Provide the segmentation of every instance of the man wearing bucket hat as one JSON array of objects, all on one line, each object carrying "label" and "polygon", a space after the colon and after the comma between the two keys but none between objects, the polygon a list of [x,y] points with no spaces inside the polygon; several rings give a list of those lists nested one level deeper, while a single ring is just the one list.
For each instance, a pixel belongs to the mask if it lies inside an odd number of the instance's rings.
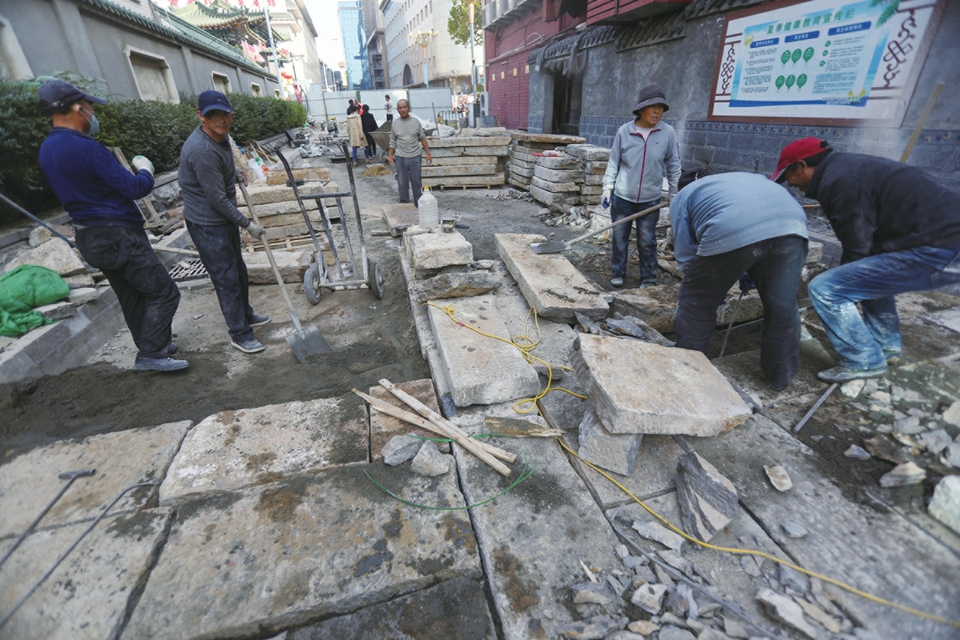
[{"label": "man wearing bucket hat", "polygon": [[134,365],[135,370],[168,372],[186,368],[189,362],[169,357],[178,350],[172,341],[171,323],[180,301],[180,292],[153,250],[143,227],[143,218],[134,200],[148,196],[154,187],[153,164],[143,156],[135,156],[130,162],[137,172],[133,174],[122,166],[111,152],[90,137],[99,131],[99,124],[93,109],[93,104],[106,104],[107,100],[85,93],[66,81],[51,80],[39,88],[39,103],[52,117],[53,127],[40,149],[40,164],[48,183],[61,201],[74,224],[77,248],[88,264],[101,270],[116,294],[127,325],[138,351]]},{"label": "man wearing bucket hat", "polygon": [[[664,91],[659,85],[649,84],[642,88],[633,111],[636,119],[621,126],[615,137],[603,182],[602,207],[611,209],[611,220],[615,222],[637,212],[655,205],[659,202],[663,179],[666,173],[671,196],[676,193],[681,170],[677,137],[674,128],[660,120],[668,107]],[[659,214],[649,214],[636,219],[642,288],[656,285],[658,269],[656,243],[656,227]],[[631,226],[623,224],[612,229],[611,286],[622,288],[626,274]]]},{"label": "man wearing bucket hat", "polygon": [[837,382],[884,375],[888,365],[900,361],[901,337],[894,295],[898,293],[927,290],[960,282],[960,191],[946,187],[923,170],[888,159],[858,154],[833,152],[827,143],[816,138],[803,138],[784,147],[771,179],[800,189],[820,203],[842,245],[841,266],[814,277],[809,286],[810,299],[840,357],[840,365],[817,374],[822,381]]},{"label": "man wearing bucket hat", "polygon": [[233,346],[246,354],[260,352],[266,347],[254,337],[253,328],[270,323],[269,316],[256,315],[249,302],[249,286],[247,270],[243,259],[239,229],[244,228],[256,239],[266,233],[262,227],[246,218],[237,207],[236,188],[236,169],[229,134],[233,118],[232,108],[224,93],[208,90],[199,95],[197,113],[201,123],[188,138],[181,151],[178,176],[184,203],[184,215],[187,229],[214,284],[223,316],[228,326]]}]

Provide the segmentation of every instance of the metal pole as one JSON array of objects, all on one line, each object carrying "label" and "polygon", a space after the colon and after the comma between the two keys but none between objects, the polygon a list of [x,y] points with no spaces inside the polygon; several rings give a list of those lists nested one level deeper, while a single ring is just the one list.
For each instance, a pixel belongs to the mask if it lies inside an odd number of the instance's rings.
[{"label": "metal pole", "polygon": [[267,31],[268,41],[268,46],[271,50],[273,55],[273,60],[276,71],[281,98],[285,100],[286,96],[279,65],[276,47],[275,49],[270,22],[269,9],[267,4],[265,1],[264,6],[265,23]]},{"label": "metal pole", "polygon": [[475,56],[475,3],[471,0],[468,6],[469,32],[471,57],[471,76],[474,98],[474,102],[471,108],[472,121],[471,125],[476,127],[479,104],[479,97],[477,91],[478,80]]}]

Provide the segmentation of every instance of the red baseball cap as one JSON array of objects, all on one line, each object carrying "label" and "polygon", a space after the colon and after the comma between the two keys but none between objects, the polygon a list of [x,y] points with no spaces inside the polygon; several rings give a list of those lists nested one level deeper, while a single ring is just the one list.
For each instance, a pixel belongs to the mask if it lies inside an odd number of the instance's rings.
[{"label": "red baseball cap", "polygon": [[793,142],[789,144],[781,151],[776,169],[776,171],[769,177],[776,182],[782,182],[785,170],[794,164],[818,154],[828,146],[826,142],[814,137],[808,137]]}]

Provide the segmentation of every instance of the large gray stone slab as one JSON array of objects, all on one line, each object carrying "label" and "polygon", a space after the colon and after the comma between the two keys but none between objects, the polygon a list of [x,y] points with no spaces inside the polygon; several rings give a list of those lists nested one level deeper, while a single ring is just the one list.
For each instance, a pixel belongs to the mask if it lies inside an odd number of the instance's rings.
[{"label": "large gray stone slab", "polygon": [[[370,413],[370,444],[374,462],[380,462],[384,459],[381,453],[384,446],[396,435],[411,434],[425,438],[437,438],[436,434],[371,408]],[[431,378],[395,384],[398,388],[411,395],[439,414],[437,395]],[[369,388],[368,394],[401,409],[412,413],[416,412],[380,385]],[[437,443],[443,453],[450,453],[450,443]]]},{"label": "large gray stone slab", "polygon": [[436,138],[431,138],[429,144],[432,152],[433,148],[441,149],[469,147],[505,146],[510,143],[510,136],[454,136],[456,137]]},{"label": "large gray stone slab", "polygon": [[447,188],[466,187],[488,187],[501,185],[505,183],[505,176],[501,173],[490,175],[460,176],[434,177],[424,177],[422,181],[423,185],[431,187],[440,186]]},{"label": "large gray stone slab", "polygon": [[[613,309],[623,314],[639,317],[661,333],[672,333],[674,329],[673,324],[680,284],[666,284],[644,289],[627,289],[616,292],[612,305]],[[762,317],[762,303],[756,294],[745,296],[737,307],[738,288],[734,287],[726,294],[725,303],[718,306],[716,326],[725,329],[732,320],[737,324]]]},{"label": "large gray stone slab", "polygon": [[454,321],[442,310],[432,305],[427,306],[431,326],[442,361],[443,372],[449,386],[453,402],[460,408],[475,404],[493,404],[535,395],[539,392],[539,378],[536,372],[513,346],[480,334],[472,329],[508,339],[512,337],[498,311],[494,298],[489,295],[458,299],[455,305],[454,316],[463,326]]},{"label": "large gray stone slab", "polygon": [[192,639],[259,636],[333,615],[352,612],[456,577],[479,578],[481,574],[476,542],[467,512],[412,509],[384,493],[364,475],[364,471],[395,493],[414,502],[442,506],[464,505],[454,473],[426,479],[403,469],[376,464],[328,470],[227,493],[206,496],[181,504],[167,542],[123,637]]},{"label": "large gray stone slab", "polygon": [[535,185],[531,184],[529,190],[534,199],[544,204],[548,205],[579,204],[579,196],[578,191],[569,193],[555,193],[541,188]]},{"label": "large gray stone slab", "polygon": [[538,254],[530,247],[531,243],[546,241],[543,236],[532,234],[495,234],[499,254],[530,306],[534,307],[540,316],[553,320],[574,321],[578,313],[597,319],[605,317],[609,311],[609,306],[589,280],[561,254]]},{"label": "large gray stone slab", "polygon": [[431,142],[431,157],[436,158],[459,157],[463,156],[482,157],[502,157],[508,155],[508,147],[504,145],[477,146],[467,147],[434,148]]},{"label": "large gray stone slab", "polygon": [[501,285],[503,278],[500,272],[495,270],[469,269],[471,270],[443,272],[433,277],[419,280],[409,288],[410,298],[421,305],[429,300],[467,297],[485,294],[495,290]]},{"label": "large gray stone slab", "polygon": [[390,231],[391,235],[396,237],[402,235],[403,231],[419,222],[419,213],[417,207],[412,203],[387,203],[382,206],[383,217]]},{"label": "large gray stone slab", "polygon": [[[312,167],[306,167],[292,168],[291,171],[295,180],[302,180],[306,182],[321,182],[330,180],[331,176],[330,168],[324,167]],[[284,170],[270,171],[267,177],[267,185],[284,185],[289,179],[288,172]]]},{"label": "large gray stone slab", "polygon": [[[625,476],[615,473],[607,472],[637,497],[642,500],[676,488],[676,460],[683,452],[672,436],[656,435],[645,435],[639,450],[634,468],[631,474]],[[580,469],[585,483],[601,507],[605,509],[633,501],[630,497],[598,472],[575,460],[573,465]]]},{"label": "large gray stone slab", "polygon": [[[432,159],[430,165],[435,167],[440,166],[465,165],[497,164],[498,160],[496,153],[488,156],[470,156],[466,155],[444,156],[440,157],[431,147],[432,154]],[[501,156],[506,154],[500,153]]]},{"label": "large gray stone slab", "polygon": [[188,433],[160,489],[161,504],[180,499],[188,495],[213,491],[228,491],[250,485],[261,484],[287,476],[311,472],[330,467],[368,462],[368,429],[366,409],[362,400],[352,393],[341,397],[272,405],[256,408],[220,412],[201,421]]},{"label": "large gray stone slab", "polygon": [[[100,640],[117,636],[137,589],[146,579],[164,539],[172,514],[172,510],[161,508],[104,518],[15,614],[0,632],[0,637],[21,640]],[[13,553],[3,566],[4,580],[0,581],[0,615],[5,615],[48,570],[53,563],[90,525],[84,523],[37,531],[29,536]],[[4,554],[14,542],[10,539],[0,542],[0,555]]]},{"label": "large gray stone slab", "polygon": [[287,633],[284,640],[322,640],[355,638],[411,640],[497,640],[495,628],[481,583],[467,578],[455,578],[436,586],[401,597],[386,603],[365,608],[355,613],[335,618]]},{"label": "large gray stone slab", "polygon": [[580,334],[579,348],[574,354],[576,375],[599,418],[611,433],[650,433],[710,436],[732,429],[750,417],[751,410],[719,372],[701,352],[665,347],[636,340]]},{"label": "large gray stone slab", "polygon": [[539,159],[535,167],[534,176],[548,182],[555,183],[571,183],[583,181],[583,174],[582,170],[576,169],[556,169],[546,167],[546,163],[557,160],[554,158],[545,157]]},{"label": "large gray stone slab", "polygon": [[[523,469],[524,462],[536,468],[532,476],[508,493],[482,508],[471,511],[493,598],[506,640],[534,638],[556,638],[561,627],[575,620],[563,594],[567,594],[573,586],[587,580],[580,563],[608,572],[620,565],[613,552],[618,541],[596,504],[584,490],[581,481],[554,440],[535,438],[520,440],[490,438],[490,443],[520,453],[511,478],[504,478],[458,447],[455,452],[467,501],[472,504],[495,495],[508,486]],[[454,420],[469,433],[481,433],[484,416],[493,413],[505,417],[516,415],[508,404],[459,414]]]},{"label": "large gray stone slab", "polygon": [[405,235],[405,239],[409,246],[415,268],[424,270],[437,269],[453,265],[466,265],[473,261],[473,246],[458,232],[448,233],[420,233],[415,235],[411,233]]},{"label": "large gray stone slab", "polygon": [[59,238],[53,238],[36,247],[20,253],[4,266],[3,272],[9,272],[18,267],[27,264],[37,265],[46,267],[65,277],[78,274],[86,274],[87,270],[77,253],[63,240]]},{"label": "large gray stone slab", "polygon": [[637,457],[643,438],[643,434],[612,434],[606,430],[591,408],[585,414],[579,428],[579,446],[577,453],[582,459],[606,470],[623,475],[629,475],[633,472]]},{"label": "large gray stone slab", "polygon": [[[162,425],[94,436],[74,441],[64,441],[36,448],[20,455],[13,454],[11,460],[0,467],[0,537],[20,534],[53,499],[65,483],[58,478],[58,473],[96,468],[96,475],[77,479],[37,526],[43,528],[93,519],[126,487],[141,482],[158,481],[164,477],[191,423],[187,420]],[[144,508],[157,497],[158,488],[139,488],[129,493],[112,509],[111,513],[120,513]]]},{"label": "large gray stone slab", "polygon": [[[312,262],[312,251],[297,251],[273,250],[273,256],[284,283],[302,283],[304,274]],[[244,254],[243,258],[247,268],[249,282],[255,284],[276,284],[276,276],[265,252],[257,251]]]},{"label": "large gray stone slab", "polygon": [[579,193],[581,189],[581,184],[572,181],[564,182],[552,182],[534,175],[532,179],[532,185],[543,191],[551,193]]},{"label": "large gray stone slab", "polygon": [[558,134],[531,133],[516,131],[511,131],[511,137],[513,141],[522,145],[540,144],[543,145],[558,145],[581,144],[585,144],[587,139],[577,136]]},{"label": "large gray stone slab", "polygon": [[590,144],[570,144],[565,149],[566,153],[579,159],[585,162],[607,162],[611,153],[611,149]]},{"label": "large gray stone slab", "polygon": [[496,173],[497,164],[494,157],[493,161],[485,164],[476,164],[448,165],[436,166],[426,165],[422,167],[422,178],[430,178],[460,176],[484,176]]}]

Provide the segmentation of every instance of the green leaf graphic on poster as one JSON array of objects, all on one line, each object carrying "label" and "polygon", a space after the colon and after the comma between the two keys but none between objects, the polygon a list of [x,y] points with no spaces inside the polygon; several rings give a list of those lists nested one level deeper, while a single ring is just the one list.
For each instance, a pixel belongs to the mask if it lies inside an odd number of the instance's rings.
[{"label": "green leaf graphic on poster", "polygon": [[786,79],[786,85],[788,89],[793,88],[791,87],[795,84],[796,80],[795,76],[791,74]]},{"label": "green leaf graphic on poster", "polygon": [[783,86],[785,82],[785,77],[781,75],[777,77],[775,82],[776,86],[776,87],[779,91]]},{"label": "green leaf graphic on poster", "polygon": [[824,61],[820,61],[819,66],[822,67],[826,65],[826,62]]},{"label": "green leaf graphic on poster", "polygon": [[822,52],[822,56],[824,57],[827,57],[829,55],[829,51],[825,50]]},{"label": "green leaf graphic on poster", "polygon": [[803,52],[803,58],[805,63],[809,63],[810,60],[814,57],[815,53],[814,49],[811,47],[807,47]]},{"label": "green leaf graphic on poster", "polygon": [[802,50],[798,48],[798,49],[794,50],[791,57],[794,64],[795,63],[796,63],[801,59],[802,55]]},{"label": "green leaf graphic on poster", "polygon": [[797,84],[798,89],[802,89],[805,84],[807,83],[807,79],[808,79],[806,74],[800,74],[797,78],[796,84]]},{"label": "green leaf graphic on poster", "polygon": [[791,52],[789,50],[785,50],[781,56],[781,61],[784,65],[789,61],[791,56]]}]

